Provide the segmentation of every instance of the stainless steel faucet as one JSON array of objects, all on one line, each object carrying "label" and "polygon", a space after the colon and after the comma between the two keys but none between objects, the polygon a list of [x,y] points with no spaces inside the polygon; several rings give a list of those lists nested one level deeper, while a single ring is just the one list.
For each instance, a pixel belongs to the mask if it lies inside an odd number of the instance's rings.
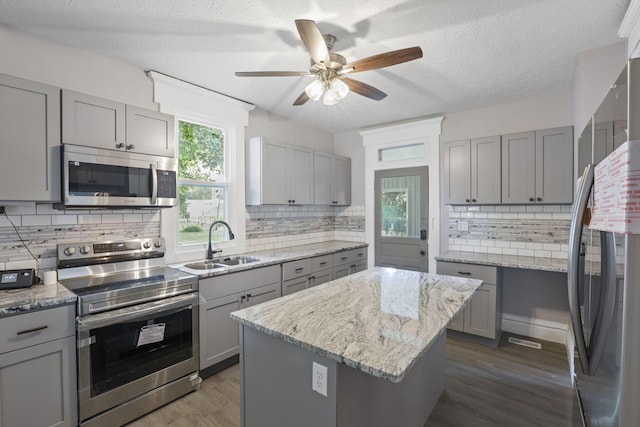
[{"label": "stainless steel faucet", "polygon": [[235,237],[228,223],[221,220],[217,220],[210,225],[208,238],[207,259],[213,259],[213,253],[223,252],[221,250],[215,251],[212,250],[211,237],[211,233],[214,226],[218,225],[222,225],[226,227],[228,231],[229,240],[233,240]]}]

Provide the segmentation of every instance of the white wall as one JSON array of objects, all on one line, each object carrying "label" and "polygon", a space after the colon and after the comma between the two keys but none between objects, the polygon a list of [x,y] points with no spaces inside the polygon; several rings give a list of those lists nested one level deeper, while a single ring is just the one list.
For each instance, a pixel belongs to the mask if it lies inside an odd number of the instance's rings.
[{"label": "white wall", "polygon": [[579,56],[574,78],[573,103],[573,111],[574,135],[576,140],[608,92],[611,86],[623,70],[627,60],[627,40],[583,52]]},{"label": "white wall", "polygon": [[572,96],[569,90],[551,93],[503,104],[477,109],[447,114],[443,122],[441,141],[450,141],[518,132],[572,125]]},{"label": "white wall", "polygon": [[248,128],[245,130],[246,138],[250,138],[256,136],[262,136],[289,143],[327,152],[333,152],[333,135],[329,133],[272,113],[257,108],[250,112]]},{"label": "white wall", "polygon": [[365,202],[365,150],[362,141],[362,137],[358,131],[354,130],[334,134],[333,145],[333,150],[335,154],[351,158],[351,184],[352,206],[364,206]]},{"label": "white wall", "polygon": [[145,75],[144,70],[85,51],[80,50],[12,29],[0,24],[0,73],[48,84],[150,109],[157,110],[157,106],[153,102],[153,86],[151,80]]}]

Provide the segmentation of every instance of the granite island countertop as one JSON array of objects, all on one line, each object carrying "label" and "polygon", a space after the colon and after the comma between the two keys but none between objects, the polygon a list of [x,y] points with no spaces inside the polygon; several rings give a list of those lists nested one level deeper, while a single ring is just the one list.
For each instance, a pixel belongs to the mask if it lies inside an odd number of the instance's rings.
[{"label": "granite island countertop", "polygon": [[[195,261],[169,265],[169,266],[203,278],[212,277],[247,270],[253,269],[286,262],[347,250],[360,248],[368,246],[368,243],[359,242],[337,241],[329,241],[325,242],[311,244],[292,246],[262,251],[244,253],[239,255],[258,258],[258,261],[224,268],[220,268],[213,270],[197,270],[185,266]],[[227,255],[223,254],[213,258],[223,258]]]},{"label": "granite island countertop", "polygon": [[387,268],[376,267],[293,294],[231,313],[232,318],[244,325],[298,346],[382,379],[396,383],[400,382],[418,359],[426,353],[430,346],[445,330],[451,319],[465,304],[483,281]]},{"label": "granite island countertop", "polygon": [[0,291],[0,317],[4,317],[28,311],[70,304],[75,304],[78,297],[58,282],[54,285],[47,285],[37,284],[28,288],[7,290]]}]

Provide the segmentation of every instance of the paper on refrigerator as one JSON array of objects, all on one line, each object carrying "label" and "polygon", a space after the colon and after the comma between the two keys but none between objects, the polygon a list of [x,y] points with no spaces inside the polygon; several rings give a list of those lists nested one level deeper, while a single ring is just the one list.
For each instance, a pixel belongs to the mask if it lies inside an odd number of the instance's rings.
[{"label": "paper on refrigerator", "polygon": [[593,195],[593,207],[590,228],[595,230],[606,231],[624,234],[640,234],[640,141],[627,141],[598,164],[595,168],[595,177]]}]

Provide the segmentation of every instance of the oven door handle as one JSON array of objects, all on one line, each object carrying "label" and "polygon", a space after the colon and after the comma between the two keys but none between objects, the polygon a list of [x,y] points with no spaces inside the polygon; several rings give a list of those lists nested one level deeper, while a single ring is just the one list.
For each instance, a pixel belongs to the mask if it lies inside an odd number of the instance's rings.
[{"label": "oven door handle", "polygon": [[123,308],[116,310],[90,315],[77,319],[77,330],[80,332],[129,321],[144,317],[154,313],[164,312],[172,310],[176,312],[189,308],[198,303],[198,293],[189,293],[191,294],[181,295],[161,300]]}]

